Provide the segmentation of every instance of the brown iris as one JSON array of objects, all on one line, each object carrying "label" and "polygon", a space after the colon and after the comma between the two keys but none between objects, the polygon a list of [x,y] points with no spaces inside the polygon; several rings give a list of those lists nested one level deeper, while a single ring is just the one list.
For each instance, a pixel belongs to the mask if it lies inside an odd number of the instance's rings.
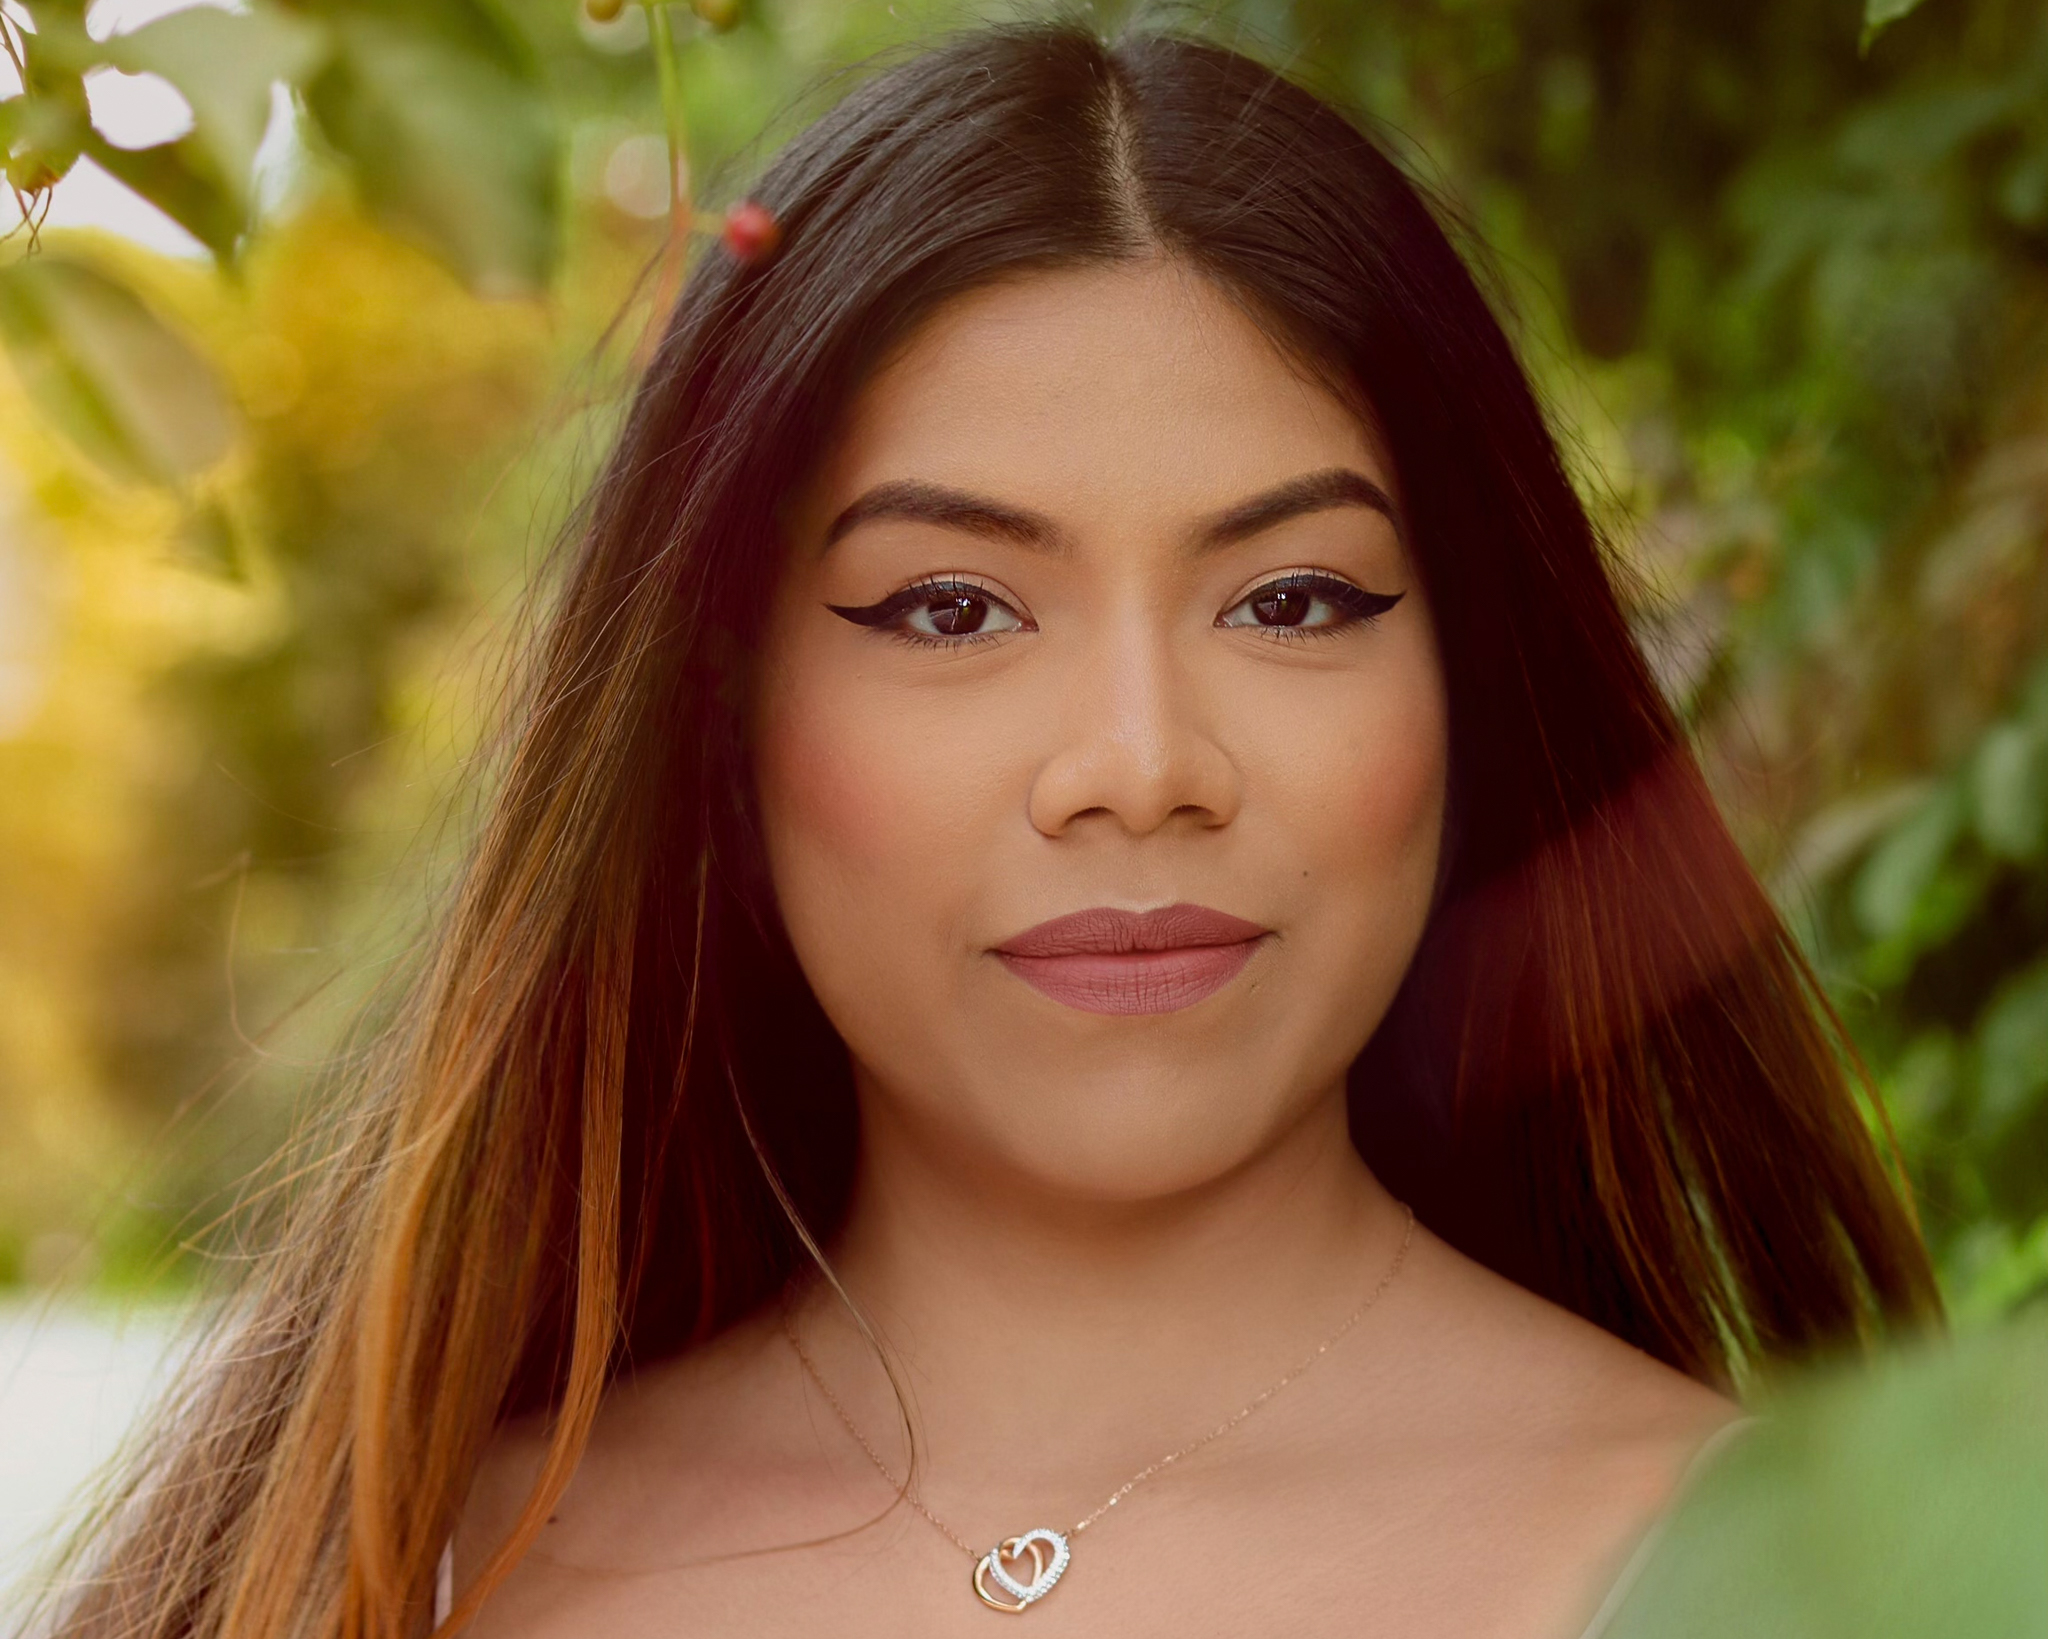
[{"label": "brown iris", "polygon": [[1311,590],[1301,586],[1274,587],[1251,601],[1252,610],[1262,625],[1297,626],[1308,616],[1314,600]]},{"label": "brown iris", "polygon": [[968,635],[980,630],[988,615],[989,601],[984,597],[964,592],[934,597],[925,605],[930,621],[936,630],[946,635]]}]

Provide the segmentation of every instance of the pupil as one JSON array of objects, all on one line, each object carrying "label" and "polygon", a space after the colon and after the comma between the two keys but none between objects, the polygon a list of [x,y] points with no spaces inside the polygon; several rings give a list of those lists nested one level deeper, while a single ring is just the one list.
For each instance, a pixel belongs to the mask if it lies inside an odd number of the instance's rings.
[{"label": "pupil", "polygon": [[1312,599],[1308,592],[1300,588],[1282,588],[1254,600],[1254,613],[1263,624],[1290,626],[1299,625],[1309,611]]},{"label": "pupil", "polygon": [[988,602],[983,598],[966,594],[959,594],[936,601],[931,607],[933,625],[944,635],[968,635],[978,630],[985,617]]}]

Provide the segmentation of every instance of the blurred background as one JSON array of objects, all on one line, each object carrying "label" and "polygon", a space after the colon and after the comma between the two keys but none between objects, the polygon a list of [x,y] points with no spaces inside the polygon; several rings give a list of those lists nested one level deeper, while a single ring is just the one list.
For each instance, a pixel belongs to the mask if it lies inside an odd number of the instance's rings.
[{"label": "blurred background", "polygon": [[[456,848],[522,591],[599,454],[655,312],[773,143],[834,94],[833,70],[1005,8],[921,0],[245,0],[0,0],[0,916],[0,1498],[0,1555],[115,1431],[147,1373],[153,1312],[245,1252],[243,1188],[334,1064],[340,1030],[405,946]],[[1360,108],[1490,252],[1491,274],[1632,589],[1639,626],[1751,857],[1795,922],[1882,1087],[1956,1315],[1977,1327],[2048,1296],[2048,7],[2011,0],[1229,0],[1156,17],[1202,23]],[[1109,28],[1131,7],[1074,7]]]}]

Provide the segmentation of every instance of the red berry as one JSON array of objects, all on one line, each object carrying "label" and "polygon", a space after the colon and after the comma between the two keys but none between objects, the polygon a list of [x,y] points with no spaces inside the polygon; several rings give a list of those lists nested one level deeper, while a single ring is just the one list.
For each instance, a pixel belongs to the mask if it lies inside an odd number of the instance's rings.
[{"label": "red berry", "polygon": [[772,254],[782,236],[780,226],[768,208],[753,201],[743,201],[726,213],[722,236],[724,244],[743,262],[751,262]]}]

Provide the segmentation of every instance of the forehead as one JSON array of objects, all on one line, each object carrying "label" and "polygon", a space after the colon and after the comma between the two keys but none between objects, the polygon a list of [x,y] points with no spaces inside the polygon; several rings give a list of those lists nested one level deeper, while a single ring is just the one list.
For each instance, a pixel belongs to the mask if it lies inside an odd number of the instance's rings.
[{"label": "forehead", "polygon": [[1159,260],[1030,273],[955,298],[921,324],[858,392],[799,513],[813,536],[842,504],[874,483],[909,477],[975,489],[1071,519],[1115,526],[1131,518],[1206,514],[1278,481],[1321,466],[1353,466],[1392,491],[1392,476],[1369,426],[1211,281],[1178,261]]}]

